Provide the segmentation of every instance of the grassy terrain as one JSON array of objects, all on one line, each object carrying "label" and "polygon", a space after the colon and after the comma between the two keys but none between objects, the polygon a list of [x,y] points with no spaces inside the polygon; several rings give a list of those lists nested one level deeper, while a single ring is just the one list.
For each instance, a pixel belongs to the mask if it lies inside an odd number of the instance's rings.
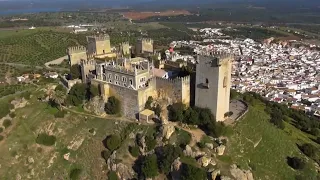
[{"label": "grassy terrain", "polygon": [[[63,118],[55,119],[54,115],[58,110],[45,103],[37,101],[37,97],[43,93],[39,90],[33,92],[33,95],[27,107],[16,110],[16,117],[13,118],[11,127],[6,129],[1,133],[5,138],[0,143],[0,162],[1,166],[0,173],[0,179],[14,179],[19,176],[23,179],[31,178],[32,179],[50,179],[53,177],[60,179],[69,179],[70,172],[76,168],[81,169],[81,177],[85,179],[104,179],[106,175],[105,161],[101,157],[101,151],[105,149],[101,141],[110,134],[117,134],[130,133],[131,131],[122,132],[130,123],[111,120],[98,118],[77,114],[70,112]],[[57,140],[53,146],[47,146],[36,144],[35,140],[40,133],[44,133],[55,136]],[[135,140],[127,138],[123,143],[118,153],[120,156],[128,153],[128,145]],[[140,132],[149,131],[153,131],[153,127],[140,126],[132,124],[129,129]],[[69,161],[65,160],[62,155],[70,153]],[[131,159],[127,157],[120,158],[127,163],[130,163]],[[79,142],[79,147],[74,146],[68,149],[68,146],[76,145]],[[28,158],[32,158],[35,162],[28,162]],[[94,129],[95,133],[89,132],[90,129]]]},{"label": "grassy terrain", "polygon": [[[268,115],[264,111],[264,105],[251,107],[246,116],[235,126],[235,133],[231,138],[226,158],[220,160],[225,161],[231,161],[236,164],[245,169],[252,169],[255,179],[282,179],[282,180],[286,179],[290,180],[294,179],[296,175],[300,175],[304,177],[304,179],[316,179],[316,175],[313,164],[313,161],[305,157],[298,148],[296,143],[309,142],[308,138],[303,138],[305,136],[302,132],[290,125],[286,123],[286,131],[291,131],[291,135],[277,128],[270,123]],[[287,165],[286,157],[291,156],[303,157],[307,162],[306,166],[302,171],[294,170]],[[297,138],[302,138],[298,142]]]},{"label": "grassy terrain", "polygon": [[19,30],[18,32],[14,31],[1,31],[0,44],[0,62],[6,62],[26,64],[35,65],[42,65],[46,62],[56,59],[65,55],[67,47],[71,46],[80,45],[84,45],[86,42],[85,35],[76,35],[68,33],[44,30],[40,29],[41,30]]}]

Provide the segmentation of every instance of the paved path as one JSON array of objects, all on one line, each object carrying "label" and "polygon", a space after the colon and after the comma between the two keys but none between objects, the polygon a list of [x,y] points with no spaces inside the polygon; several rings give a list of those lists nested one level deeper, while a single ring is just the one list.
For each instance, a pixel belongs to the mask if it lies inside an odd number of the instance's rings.
[{"label": "paved path", "polygon": [[246,111],[247,107],[242,101],[236,100],[232,100],[230,103],[230,111],[234,112],[233,113],[233,115],[224,122],[225,124],[230,125],[234,123],[237,119],[237,118],[241,116],[244,111]]}]

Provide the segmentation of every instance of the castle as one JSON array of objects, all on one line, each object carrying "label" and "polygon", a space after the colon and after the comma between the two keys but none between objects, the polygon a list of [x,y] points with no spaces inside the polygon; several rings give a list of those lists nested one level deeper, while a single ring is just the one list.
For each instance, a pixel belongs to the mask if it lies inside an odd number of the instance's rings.
[{"label": "castle", "polygon": [[[217,121],[223,121],[225,118],[225,113],[229,112],[229,101],[231,81],[231,67],[233,56],[227,54],[215,52],[198,54],[197,64],[185,63],[180,64],[176,62],[166,61],[158,61],[158,69],[169,67],[175,70],[179,70],[183,66],[194,66],[196,71],[194,76],[178,77],[171,79],[165,79],[153,73],[154,64],[142,56],[154,54],[153,39],[138,39],[135,49],[135,54],[140,56],[133,58],[127,55],[131,53],[130,44],[126,42],[119,44],[117,53],[111,52],[110,43],[110,39],[108,35],[96,37],[88,37],[88,48],[82,47],[77,47],[69,48],[67,52],[69,57],[70,65],[78,64],[81,68],[82,80],[85,83],[95,84],[99,86],[102,98],[107,101],[108,97],[113,96],[117,97],[121,101],[122,111],[123,115],[130,118],[137,118],[138,113],[144,110],[145,104],[150,96],[156,101],[162,102],[166,105],[181,102],[187,105],[194,105],[205,108],[209,108],[216,117]],[[115,57],[108,60],[102,60],[101,57]]]}]

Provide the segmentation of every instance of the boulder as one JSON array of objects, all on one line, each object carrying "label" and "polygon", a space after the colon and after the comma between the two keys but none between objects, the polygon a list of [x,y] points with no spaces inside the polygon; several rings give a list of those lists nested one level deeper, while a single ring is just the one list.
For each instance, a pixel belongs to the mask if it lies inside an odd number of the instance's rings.
[{"label": "boulder", "polygon": [[129,167],[122,163],[118,163],[115,168],[115,172],[118,174],[120,178],[118,179],[133,179],[135,174],[134,170],[130,167]]},{"label": "boulder", "polygon": [[137,136],[137,140],[140,152],[142,155],[145,155],[146,145],[145,136],[144,136],[140,134]]},{"label": "boulder", "polygon": [[218,168],[216,171],[215,169],[212,173],[211,171],[211,180],[216,180],[217,176],[220,174],[220,170]]},{"label": "boulder", "polygon": [[214,149],[214,145],[211,143],[205,143],[205,146],[210,149]]},{"label": "boulder", "polygon": [[206,167],[211,163],[212,159],[210,157],[204,156],[198,159],[198,163],[203,167]]},{"label": "boulder", "polygon": [[237,165],[231,165],[231,167],[230,172],[233,177],[237,180],[254,180],[252,172],[248,170],[242,170],[237,167]]},{"label": "boulder", "polygon": [[174,160],[174,161],[171,165],[171,179],[174,180],[179,180],[180,178],[181,170],[181,166],[182,164],[180,160],[180,157],[178,157],[178,158]]},{"label": "boulder", "polygon": [[34,162],[34,161],[33,157],[29,156],[27,160],[29,164],[33,164]]},{"label": "boulder", "polygon": [[233,180],[229,177],[227,176],[221,176],[220,179],[223,180]]},{"label": "boulder", "polygon": [[63,155],[65,156],[63,156],[65,160],[69,161],[70,152],[65,154]]},{"label": "boulder", "polygon": [[219,156],[223,155],[226,147],[225,145],[221,145],[217,147],[216,150],[216,151]]},{"label": "boulder", "polygon": [[168,139],[166,140],[170,139],[171,135],[175,132],[175,128],[174,126],[169,124],[165,124],[164,126],[163,124],[162,135],[163,133],[163,138]]},{"label": "boulder", "polygon": [[183,152],[185,156],[194,157],[195,157],[195,155],[192,150],[192,148],[188,145],[186,145],[185,150]]}]

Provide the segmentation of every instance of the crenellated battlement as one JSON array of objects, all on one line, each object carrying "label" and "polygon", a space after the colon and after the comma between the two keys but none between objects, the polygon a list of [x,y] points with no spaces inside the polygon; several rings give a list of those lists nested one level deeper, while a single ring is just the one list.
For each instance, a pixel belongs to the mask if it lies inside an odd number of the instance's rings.
[{"label": "crenellated battlement", "polygon": [[131,75],[135,75],[135,71],[130,70],[121,66],[113,66],[115,67],[111,66],[105,66],[105,70],[115,72],[126,74]]},{"label": "crenellated battlement", "polygon": [[87,60],[94,60],[95,58],[95,54],[87,54]]},{"label": "crenellated battlement", "polygon": [[88,42],[93,40],[96,41],[103,41],[110,40],[110,36],[107,34],[102,34],[104,35],[92,36],[87,36],[87,40]]},{"label": "crenellated battlement", "polygon": [[155,77],[155,79],[156,81],[161,83],[161,84],[165,83],[168,84],[172,84],[176,85],[181,84],[190,83],[190,76],[185,76],[187,77],[178,77],[174,79],[163,79],[165,78]]},{"label": "crenellated battlement", "polygon": [[221,61],[228,60],[232,60],[234,59],[234,55],[223,51],[201,51],[201,52],[197,54],[199,55],[209,57],[213,57],[217,58]]},{"label": "crenellated battlement", "polygon": [[96,61],[94,60],[86,60],[82,59],[80,63],[82,67],[83,66],[92,65],[96,65]]},{"label": "crenellated battlement", "polygon": [[75,46],[67,48],[67,54],[68,54],[71,55],[69,54],[80,53],[85,53],[87,50],[87,48],[83,46]]},{"label": "crenellated battlement", "polygon": [[153,39],[149,38],[140,38],[139,41],[143,42],[141,43],[146,43],[153,44],[154,43]]},{"label": "crenellated battlement", "polygon": [[129,42],[123,42],[119,44],[122,46],[130,46]]}]

